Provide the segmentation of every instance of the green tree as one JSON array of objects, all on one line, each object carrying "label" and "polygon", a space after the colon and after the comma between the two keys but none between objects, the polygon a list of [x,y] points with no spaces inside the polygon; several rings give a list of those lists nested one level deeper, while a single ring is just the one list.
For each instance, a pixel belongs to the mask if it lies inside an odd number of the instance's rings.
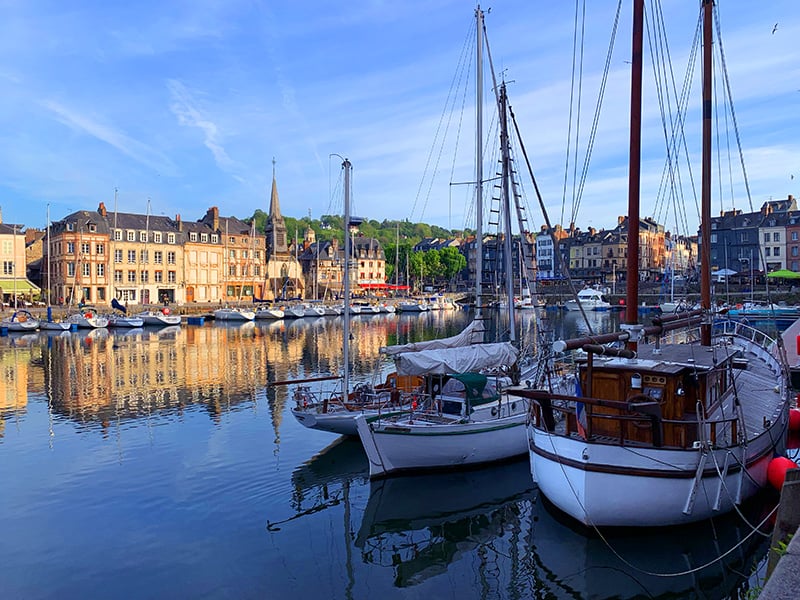
[{"label": "green tree", "polygon": [[462,253],[455,247],[447,247],[440,250],[440,259],[443,265],[443,275],[448,281],[452,281],[467,265],[466,259]]},{"label": "green tree", "polygon": [[440,259],[440,254],[438,250],[431,250],[423,253],[423,260],[425,267],[425,275],[430,276],[432,283],[437,278],[443,277],[443,265]]}]

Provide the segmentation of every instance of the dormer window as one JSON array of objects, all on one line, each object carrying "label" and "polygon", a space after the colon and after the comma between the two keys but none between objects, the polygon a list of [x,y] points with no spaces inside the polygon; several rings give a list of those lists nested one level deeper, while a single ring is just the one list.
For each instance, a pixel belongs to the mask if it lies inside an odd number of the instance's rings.
[{"label": "dormer window", "polygon": [[204,243],[207,243],[208,241],[208,234],[206,233],[201,233],[200,237],[200,241]]},{"label": "dormer window", "polygon": [[147,241],[147,232],[145,231],[140,231],[139,234],[139,241],[142,243],[146,243]]},{"label": "dormer window", "polygon": [[95,232],[97,231],[97,227],[95,223],[88,223],[88,228],[89,232]]},{"label": "dormer window", "polygon": [[211,243],[215,243],[214,244],[218,243],[219,239],[219,238],[218,234],[211,234]]},{"label": "dormer window", "polygon": [[190,231],[189,236],[190,241],[195,242],[196,242],[198,237],[196,232],[191,232]]},{"label": "dormer window", "polygon": [[71,222],[68,222],[66,225],[66,230],[71,232],[74,231],[75,231],[75,224]]},{"label": "dormer window", "polygon": [[127,241],[131,242],[135,241],[135,231],[131,230],[128,230],[127,233]]}]

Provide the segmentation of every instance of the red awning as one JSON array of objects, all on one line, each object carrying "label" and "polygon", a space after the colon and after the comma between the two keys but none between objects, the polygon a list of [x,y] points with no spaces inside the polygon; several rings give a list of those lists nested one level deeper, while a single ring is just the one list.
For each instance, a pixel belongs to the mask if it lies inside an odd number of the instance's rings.
[{"label": "red awning", "polygon": [[360,283],[359,286],[365,289],[382,289],[401,290],[405,290],[410,288],[406,285],[395,285],[383,283]]}]

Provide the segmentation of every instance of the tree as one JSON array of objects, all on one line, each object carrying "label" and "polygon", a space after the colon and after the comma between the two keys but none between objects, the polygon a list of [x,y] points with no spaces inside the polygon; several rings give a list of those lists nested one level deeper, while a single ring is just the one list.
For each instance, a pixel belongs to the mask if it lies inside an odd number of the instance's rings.
[{"label": "tree", "polygon": [[447,280],[452,281],[467,265],[466,259],[462,253],[455,247],[447,247],[440,250],[440,259],[443,266],[443,275]]},{"label": "tree", "polygon": [[431,250],[423,253],[423,260],[425,267],[425,274],[431,277],[432,281],[443,275],[443,265],[440,259],[440,252],[437,250]]}]

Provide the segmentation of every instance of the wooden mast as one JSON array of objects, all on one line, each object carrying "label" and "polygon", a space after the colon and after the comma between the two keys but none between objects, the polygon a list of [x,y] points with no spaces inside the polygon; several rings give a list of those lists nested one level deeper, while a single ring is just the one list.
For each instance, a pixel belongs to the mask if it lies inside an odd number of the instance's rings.
[{"label": "wooden mast", "polygon": [[[626,308],[625,323],[632,327],[638,325],[639,253],[639,216],[641,156],[641,129],[643,46],[643,26],[644,0],[634,0],[633,8],[631,84],[630,119],[630,149],[628,203],[628,244],[626,270]],[[638,338],[634,336],[626,345],[628,349],[636,351]]]},{"label": "wooden mast", "polygon": [[711,237],[710,233],[711,213],[711,172],[712,84],[712,20],[713,0],[703,0],[703,92],[702,115],[702,171],[701,204],[701,307],[707,314],[707,318],[701,326],[701,344],[707,346],[711,345],[711,326],[709,322],[711,305],[711,279],[710,275],[711,251]]}]

